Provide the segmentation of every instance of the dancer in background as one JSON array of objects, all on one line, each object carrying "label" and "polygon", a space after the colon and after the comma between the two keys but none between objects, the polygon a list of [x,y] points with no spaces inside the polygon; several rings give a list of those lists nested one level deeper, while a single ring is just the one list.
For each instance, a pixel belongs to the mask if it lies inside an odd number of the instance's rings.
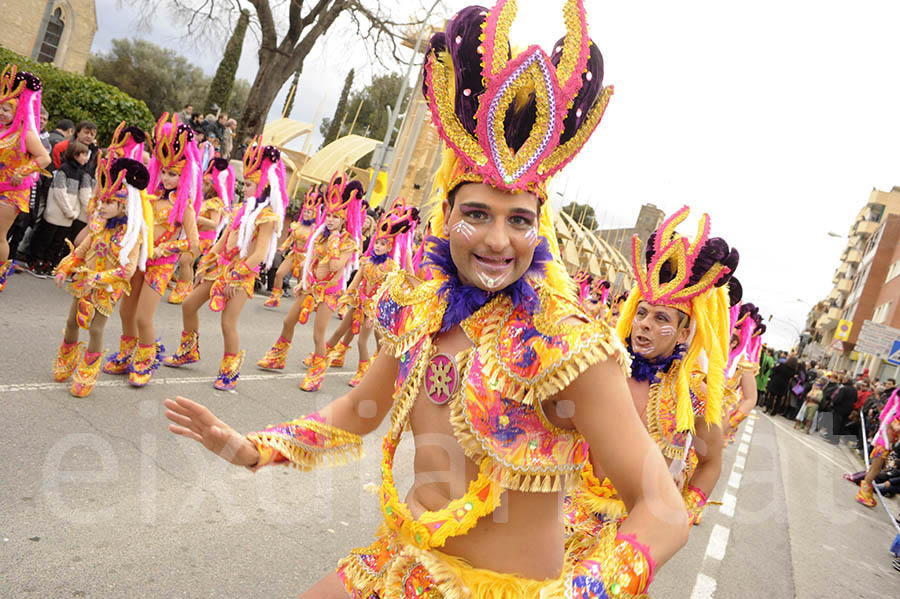
[{"label": "dancer in background", "polygon": [[[344,363],[346,353],[354,336],[358,336],[359,363],[355,373],[349,382],[350,387],[357,387],[375,356],[369,357],[368,342],[374,326],[374,307],[372,300],[389,274],[399,268],[411,270],[411,249],[418,217],[418,208],[406,206],[404,202],[400,201],[381,217],[370,240],[367,252],[360,261],[359,269],[340,302],[347,310],[340,324],[328,341],[327,367],[341,367]],[[380,347],[380,334],[376,332],[376,345]]]},{"label": "dancer in background", "polygon": [[[141,193],[149,183],[149,172],[140,162],[127,158],[99,161],[97,193],[93,199],[101,228],[90,230],[83,242],[61,261],[55,272],[57,286],[61,287],[68,276],[73,278],[68,290],[73,296],[62,343],[59,349],[53,379],[62,383],[75,374],[71,390],[72,396],[83,397],[89,395],[95,384],[101,367],[103,332],[106,323],[120,297],[131,293],[131,279],[137,268],[144,268],[151,245],[152,209],[146,196]],[[78,340],[80,328],[88,330],[90,336],[86,351]]]},{"label": "dancer in background", "polygon": [[164,349],[156,340],[153,316],[173,274],[180,253],[187,251],[196,256],[199,246],[196,219],[201,200],[200,194],[201,172],[198,152],[190,128],[177,124],[177,116],[170,120],[167,112],[159,120],[153,131],[153,156],[149,167],[150,181],[148,186],[153,210],[153,254],[147,261],[145,270],[138,269],[131,278],[132,293],[123,300],[120,307],[122,330],[119,351],[105,362],[103,371],[110,374],[129,374],[129,384],[139,387],[146,385],[160,364],[159,355]]},{"label": "dancer in background", "polygon": [[[215,157],[209,159],[204,175],[202,187],[203,199],[197,219],[200,257],[205,255],[213,245],[219,232],[227,222],[226,213],[231,209],[231,200],[235,183],[233,170],[226,159]],[[190,252],[182,252],[178,260],[176,288],[169,295],[168,304],[181,304],[193,288],[194,274],[194,258]]]},{"label": "dancer in background", "polygon": [[[201,261],[198,276],[198,284],[185,301],[182,306],[184,327],[178,351],[163,362],[168,366],[176,367],[199,361],[199,321],[196,314],[206,300],[213,311],[222,313],[221,324],[224,341],[224,353],[214,387],[220,390],[230,390],[234,388],[239,377],[244,353],[239,347],[238,320],[244,305],[252,296],[260,263],[270,266],[277,249],[289,197],[286,190],[286,178],[280,151],[273,146],[262,145],[260,137],[256,137],[244,154],[243,162],[244,194],[245,202],[212,250]],[[227,162],[212,164],[213,168],[227,167],[212,176],[233,183],[233,174],[229,175]]]},{"label": "dancer in background", "polygon": [[295,281],[300,281],[303,267],[305,260],[305,255],[310,236],[321,223],[322,215],[321,209],[323,197],[316,186],[311,186],[306,193],[301,211],[300,218],[291,224],[289,235],[279,250],[286,253],[284,259],[277,269],[271,295],[264,303],[264,307],[271,308],[279,308],[283,292],[283,284],[285,276],[290,272]]},{"label": "dancer in background", "polygon": [[327,370],[326,358],[328,350],[325,337],[328,324],[345,289],[349,275],[356,264],[365,209],[362,203],[363,187],[359,181],[347,181],[344,174],[336,172],[326,193],[324,222],[311,235],[300,280],[294,289],[295,298],[285,318],[280,337],[258,364],[260,368],[271,370],[283,369],[297,323],[305,324],[314,312],[314,352],[305,362],[309,369],[300,386],[304,391],[317,391]]},{"label": "dancer in background", "polygon": [[40,140],[41,80],[29,72],[19,71],[15,65],[7,65],[0,75],[0,292],[4,289],[8,277],[12,270],[11,250],[7,238],[8,233],[20,212],[28,212],[31,190],[41,172],[48,175],[44,169],[52,160]]}]

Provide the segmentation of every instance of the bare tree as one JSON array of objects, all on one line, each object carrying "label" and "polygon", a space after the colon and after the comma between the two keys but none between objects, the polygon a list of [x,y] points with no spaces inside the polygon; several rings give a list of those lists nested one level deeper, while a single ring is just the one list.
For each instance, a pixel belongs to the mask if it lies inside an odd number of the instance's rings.
[{"label": "bare tree", "polygon": [[[258,70],[251,87],[248,100],[240,117],[237,135],[238,141],[261,132],[267,115],[279,90],[294,73],[302,71],[305,58],[341,16],[348,20],[359,39],[365,41],[379,60],[386,54],[401,63],[398,53],[399,46],[421,21],[412,20],[403,22],[390,19],[386,8],[387,0],[287,0],[283,3],[278,0],[243,0],[253,6],[255,13],[253,23],[259,34]],[[195,38],[230,29],[231,22],[242,9],[241,0],[127,0],[140,8],[146,20],[158,9],[165,6],[186,25],[188,36]],[[280,26],[283,22],[281,13],[287,11],[286,30],[281,36],[276,28],[276,12]],[[404,11],[416,10],[421,5],[404,7]]]}]

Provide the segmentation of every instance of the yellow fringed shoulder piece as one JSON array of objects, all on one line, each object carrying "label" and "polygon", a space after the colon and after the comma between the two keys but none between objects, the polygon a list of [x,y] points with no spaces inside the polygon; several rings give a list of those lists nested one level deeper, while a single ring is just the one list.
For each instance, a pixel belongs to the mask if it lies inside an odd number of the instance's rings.
[{"label": "yellow fringed shoulder piece", "polygon": [[277,214],[267,205],[260,213],[257,217],[255,223],[256,226],[260,226],[266,223],[273,222],[278,222],[279,218]]},{"label": "yellow fringed shoulder piece", "polygon": [[[577,324],[563,323],[567,318],[581,313],[577,305],[555,293],[546,286],[539,286],[538,291],[540,306],[533,314],[522,308],[517,308],[504,296],[499,296],[484,308],[485,317],[472,319],[479,323],[467,332],[470,338],[477,340],[478,353],[483,365],[485,378],[492,381],[495,389],[505,398],[533,405],[557,394],[591,366],[605,360],[616,360],[625,375],[630,375],[630,361],[625,348],[607,324],[601,321],[581,322]],[[535,358],[526,364],[521,361],[526,346]],[[493,307],[497,301],[505,304]]]},{"label": "yellow fringed shoulder piece", "polygon": [[376,314],[375,325],[382,335],[385,343],[383,347],[391,356],[399,358],[425,336],[438,329],[443,315],[443,303],[436,295],[442,281],[438,279],[423,281],[404,270],[395,270],[387,275],[373,302]]},{"label": "yellow fringed shoulder piece", "polygon": [[362,438],[358,435],[319,421],[317,414],[267,428],[265,430],[247,435],[247,439],[255,444],[260,454],[260,459],[253,468],[254,471],[272,462],[287,461],[297,468],[306,471],[325,465],[340,465],[362,458]]}]

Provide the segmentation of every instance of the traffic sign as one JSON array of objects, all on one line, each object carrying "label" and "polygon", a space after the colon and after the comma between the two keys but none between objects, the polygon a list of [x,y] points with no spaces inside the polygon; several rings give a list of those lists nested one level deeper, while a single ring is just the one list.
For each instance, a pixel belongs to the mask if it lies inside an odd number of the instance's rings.
[{"label": "traffic sign", "polygon": [[882,324],[875,323],[869,320],[865,320],[859,331],[859,335],[854,350],[871,355],[883,356],[888,355],[895,340],[900,340],[900,329],[896,329]]},{"label": "traffic sign", "polygon": [[900,366],[900,340],[894,340],[888,356],[886,360],[889,364]]}]

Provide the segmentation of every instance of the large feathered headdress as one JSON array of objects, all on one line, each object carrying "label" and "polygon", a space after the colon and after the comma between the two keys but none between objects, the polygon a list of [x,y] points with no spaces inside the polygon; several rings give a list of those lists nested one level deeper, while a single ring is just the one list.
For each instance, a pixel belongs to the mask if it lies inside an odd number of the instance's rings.
[{"label": "large feathered headdress", "polygon": [[236,216],[232,226],[239,229],[238,244],[242,258],[249,254],[249,245],[253,235],[257,218],[264,208],[268,206],[278,216],[264,261],[267,267],[271,266],[282,230],[286,208],[290,200],[286,186],[287,182],[285,169],[280,150],[274,146],[262,144],[262,136],[256,136],[245,152],[243,162],[243,179],[257,182],[257,188],[255,196],[246,199]]},{"label": "large feathered headdress", "polygon": [[193,131],[185,125],[179,124],[177,115],[173,115],[170,120],[168,113],[163,113],[152,132],[153,154],[149,168],[150,178],[148,189],[153,193],[158,193],[161,182],[160,173],[164,170],[170,170],[181,173],[169,218],[169,224],[182,223],[186,208],[191,207],[197,215],[202,205],[202,171],[199,150],[195,141]]},{"label": "large feathered headdress", "polygon": [[[12,122],[0,131],[0,141],[14,134],[19,134],[18,149],[23,152],[27,151],[26,144],[26,132],[31,131],[36,136],[40,136],[40,114],[42,90],[42,84],[40,79],[31,73],[24,71],[19,71],[16,65],[8,63],[0,74],[0,104],[12,103],[16,106]],[[39,177],[36,165],[30,173],[20,173],[28,175],[23,182],[23,187],[28,187]]]},{"label": "large feathered headdress", "polygon": [[125,157],[98,163],[96,202],[100,203],[114,201],[126,205],[127,224],[119,255],[119,261],[122,266],[127,266],[129,259],[129,255],[136,243],[142,243],[137,264],[140,270],[145,270],[146,261],[152,250],[153,230],[153,212],[148,197],[141,192],[146,189],[150,179],[148,169],[139,161]]}]

